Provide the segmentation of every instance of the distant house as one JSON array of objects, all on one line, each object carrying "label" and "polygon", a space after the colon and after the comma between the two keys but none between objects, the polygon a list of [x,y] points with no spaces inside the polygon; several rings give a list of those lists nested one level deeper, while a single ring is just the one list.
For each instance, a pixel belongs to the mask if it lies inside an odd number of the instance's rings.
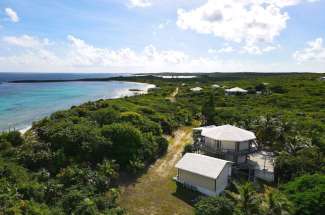
[{"label": "distant house", "polygon": [[321,77],[320,80],[325,81],[325,76],[323,77]]},{"label": "distant house", "polygon": [[177,171],[177,175],[174,179],[178,182],[189,188],[209,196],[213,196],[218,195],[223,192],[229,183],[229,179],[231,175],[231,162],[199,154],[187,153],[183,157],[176,165]]},{"label": "distant house", "polygon": [[214,84],[213,83],[212,88],[220,88],[220,85],[216,84]]},{"label": "distant house", "polygon": [[191,91],[196,92],[202,91],[202,88],[200,87],[194,87],[196,88],[191,88]]},{"label": "distant house", "polygon": [[257,146],[256,137],[254,133],[231,125],[215,126],[211,126],[196,128],[193,131],[194,144],[197,149],[205,154],[210,155],[233,162],[236,164],[243,164],[247,162],[248,155],[257,151]]},{"label": "distant house", "polygon": [[248,92],[248,91],[238,87],[233,87],[235,88],[227,89],[225,91],[227,96],[228,95],[232,95],[247,94]]},{"label": "distant house", "polygon": [[274,182],[274,159],[273,153],[269,152],[262,151],[249,155],[248,165],[249,163],[252,172],[251,175],[253,175],[255,181],[255,178],[258,178],[268,182]]}]

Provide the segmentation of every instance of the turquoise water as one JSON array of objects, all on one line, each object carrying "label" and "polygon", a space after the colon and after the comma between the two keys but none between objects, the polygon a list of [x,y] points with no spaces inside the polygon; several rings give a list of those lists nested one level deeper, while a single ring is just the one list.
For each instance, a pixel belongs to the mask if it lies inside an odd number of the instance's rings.
[{"label": "turquoise water", "polygon": [[56,111],[69,108],[74,105],[78,105],[88,101],[92,101],[104,98],[116,98],[135,94],[128,89],[135,89],[133,88],[144,90],[151,86],[147,84],[126,82],[73,82],[51,83],[27,83],[22,84],[6,83],[0,83],[0,131],[11,129],[23,129],[31,125],[33,121],[35,121],[47,116]]}]

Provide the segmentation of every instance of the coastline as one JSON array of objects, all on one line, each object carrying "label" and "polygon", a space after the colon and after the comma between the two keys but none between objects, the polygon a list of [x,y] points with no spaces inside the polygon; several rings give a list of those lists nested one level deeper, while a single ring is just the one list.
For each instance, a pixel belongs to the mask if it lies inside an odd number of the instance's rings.
[{"label": "coastline", "polygon": [[[131,91],[134,89],[130,89],[127,91],[133,92],[133,95],[130,96],[144,95],[147,94],[150,89],[152,89],[156,88],[156,85],[152,84],[147,84],[147,87],[144,89],[136,91]],[[23,135],[32,128],[32,125],[29,125],[21,129],[18,129],[19,132]],[[117,96],[110,99],[119,99],[124,97],[124,95],[119,95],[121,96]],[[105,99],[109,99],[107,98],[102,98]]]},{"label": "coastline", "polygon": [[[121,95],[114,96],[110,98],[104,96],[104,97],[93,100],[91,101],[94,101],[102,99],[106,100],[109,99],[119,99],[128,96],[133,96],[144,95],[148,93],[150,89],[156,88],[156,85],[147,83],[145,83],[147,85],[143,88],[137,89],[137,91],[134,91],[134,88],[131,88],[126,91],[131,92],[132,92],[132,95],[126,95],[125,93],[119,94]],[[23,135],[32,128],[32,126],[31,124],[27,125],[26,124],[21,126],[16,126],[19,127],[15,130],[17,130]],[[132,82],[135,83],[144,84],[140,82],[139,82]],[[32,122],[40,120],[38,119],[36,119]],[[2,130],[0,132],[4,132],[7,130]],[[82,103],[80,104],[75,104],[77,105],[81,105]],[[49,115],[55,112],[55,111],[49,114]],[[69,107],[72,108],[70,107],[75,106],[73,105]],[[122,81],[125,82],[129,82],[127,81]]]},{"label": "coastline", "polygon": [[18,131],[23,135],[29,130],[32,128],[31,124],[30,126],[25,127],[27,128],[21,129]]}]

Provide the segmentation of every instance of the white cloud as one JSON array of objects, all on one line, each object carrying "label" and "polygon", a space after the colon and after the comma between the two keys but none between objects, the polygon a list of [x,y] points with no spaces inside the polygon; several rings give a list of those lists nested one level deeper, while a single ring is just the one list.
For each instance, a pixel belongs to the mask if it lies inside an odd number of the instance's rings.
[{"label": "white cloud", "polygon": [[[245,60],[222,59],[218,57],[206,57],[194,56],[179,50],[161,50],[150,44],[139,51],[128,48],[112,49],[96,47],[75,36],[69,35],[66,42],[58,43],[53,47],[52,42],[45,39],[38,39],[39,42],[32,45],[23,45],[17,50],[4,48],[0,56],[0,71],[33,72],[120,72],[136,73],[143,72],[218,72],[247,72],[306,71],[306,67],[300,66],[293,69],[291,65],[275,64],[261,64],[253,61]],[[4,44],[7,46],[16,46],[22,43],[14,42]],[[318,66],[314,69],[324,69],[323,64]],[[44,45],[43,40],[48,42],[44,43],[51,45]],[[58,48],[57,45],[64,45]],[[24,38],[22,36],[16,38]]]},{"label": "white cloud", "polygon": [[19,17],[15,11],[13,9],[9,8],[5,8],[5,14],[9,17],[11,21],[16,23],[19,22]]},{"label": "white cloud", "polygon": [[321,62],[325,63],[325,48],[323,45],[323,40],[324,39],[320,38],[315,39],[315,40],[307,42],[307,47],[301,50],[297,51],[293,54],[293,58],[299,62],[299,63],[308,62]]},{"label": "white cloud", "polygon": [[[190,10],[178,9],[178,13],[177,26],[184,30],[191,30],[201,34],[209,34],[227,41],[238,43],[243,45],[239,52],[241,53],[256,54],[263,54],[277,49],[279,46],[274,44],[276,39],[287,26],[287,22],[290,18],[288,13],[285,10],[286,7],[293,6],[305,2],[312,2],[316,0],[207,0],[207,2],[200,6]],[[229,48],[220,50],[221,52],[234,51]]]},{"label": "white cloud", "polygon": [[[65,44],[65,49],[58,51],[49,45],[42,45],[46,39],[31,40],[27,39],[29,45],[26,45],[16,38],[28,38],[23,36],[8,40],[7,46],[15,46],[19,45],[20,49],[16,52],[10,52],[0,55],[0,71],[26,71],[27,69],[31,72],[43,71],[66,72],[70,71],[87,72],[99,71],[120,72],[227,72],[250,71],[261,71],[265,65],[260,65],[253,62],[243,62],[231,60],[224,60],[217,58],[213,58],[193,56],[178,50],[161,50],[152,45],[145,46],[142,51],[136,51],[129,48],[125,48],[114,50],[106,48],[102,48],[96,47],[87,43],[81,39],[71,35],[69,35]],[[47,43],[52,44],[49,41]],[[272,67],[268,67],[270,70]]]},{"label": "white cloud", "polygon": [[163,22],[158,25],[158,29],[160,29],[161,30],[166,28],[171,22],[170,20],[167,20]]},{"label": "white cloud", "polygon": [[148,7],[152,5],[152,0],[129,0],[129,3],[131,7]]},{"label": "white cloud", "polygon": [[187,11],[183,9],[178,10],[178,16],[177,25],[184,30],[192,30],[199,33],[206,34],[211,34],[229,41],[240,43],[240,42],[244,42],[248,44],[253,44],[263,42],[272,42],[275,37],[279,36],[281,31],[286,28],[286,24],[289,17],[287,13],[282,11],[280,7],[270,3],[268,1],[246,0],[208,0],[208,2],[201,6],[195,9]]},{"label": "white cloud", "polygon": [[220,53],[230,53],[235,51],[236,50],[232,47],[230,46],[226,46],[228,47],[224,47],[219,49],[210,49],[207,51],[211,54]]},{"label": "white cloud", "polygon": [[256,55],[261,55],[261,54],[273,51],[281,47],[279,45],[275,46],[270,46],[262,47],[255,45],[245,45],[240,51],[240,53],[244,53]]},{"label": "white cloud", "polygon": [[3,41],[9,44],[14,45],[19,47],[30,48],[39,48],[46,45],[49,45],[49,41],[47,38],[43,39],[42,40],[28,35],[24,35],[17,37],[15,36],[11,36],[3,37]]},{"label": "white cloud", "polygon": [[125,48],[117,50],[113,50],[102,48],[98,48],[88,44],[84,41],[69,34],[68,38],[71,47],[69,54],[70,63],[75,66],[90,66],[97,65],[102,66],[125,67],[129,66],[134,67],[139,67],[147,65],[153,66],[155,65],[157,66],[167,64],[178,64],[184,62],[189,57],[184,53],[179,51],[171,50],[158,51],[153,45],[146,46],[142,52],[138,53],[128,48]]},{"label": "white cloud", "polygon": [[311,3],[321,1],[319,0],[263,0],[263,2],[265,2],[269,3],[274,4],[279,7],[285,7],[297,5],[301,3],[306,2],[308,3],[309,2]]}]

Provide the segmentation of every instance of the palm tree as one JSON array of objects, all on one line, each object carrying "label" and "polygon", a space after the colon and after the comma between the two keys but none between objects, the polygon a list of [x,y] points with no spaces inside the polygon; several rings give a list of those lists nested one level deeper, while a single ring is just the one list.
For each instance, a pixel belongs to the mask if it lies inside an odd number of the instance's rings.
[{"label": "palm tree", "polygon": [[264,195],[263,210],[265,215],[290,215],[294,213],[293,206],[291,202],[286,198],[286,196],[279,191],[273,188],[267,187]]},{"label": "palm tree", "polygon": [[244,215],[256,215],[260,214],[260,205],[261,201],[252,184],[248,182],[246,182],[246,183],[240,186],[236,183],[234,183],[235,188],[237,192],[232,192],[226,191],[226,192],[229,197],[234,203],[236,208],[235,209],[237,214]]},{"label": "palm tree", "polygon": [[312,145],[312,141],[310,138],[304,137],[298,134],[298,135],[291,136],[287,136],[285,139],[286,143],[285,141],[284,147],[287,152],[292,155],[296,154],[299,150],[307,148],[309,148],[313,147]]}]

